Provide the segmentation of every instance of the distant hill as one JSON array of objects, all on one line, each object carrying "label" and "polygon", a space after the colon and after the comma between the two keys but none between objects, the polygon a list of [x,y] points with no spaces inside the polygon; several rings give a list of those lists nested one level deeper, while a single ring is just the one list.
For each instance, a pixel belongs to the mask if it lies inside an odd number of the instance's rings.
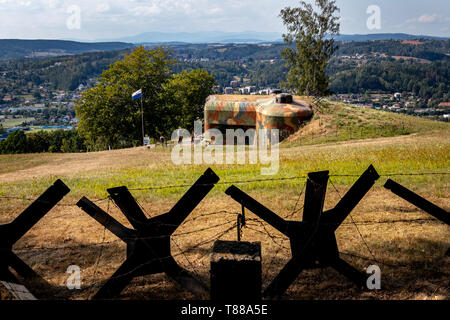
[{"label": "distant hill", "polygon": [[121,42],[106,42],[88,43],[71,41],[57,40],[27,40],[7,39],[5,40],[0,40],[0,59],[26,58],[59,56],[64,55],[81,54],[79,53],[106,51],[119,50],[130,48],[134,46],[133,44]]},{"label": "distant hill", "polygon": [[[183,32],[177,33],[155,32],[148,32],[128,37],[108,40],[110,41],[118,41],[134,43],[167,43],[172,42],[197,43],[251,43],[274,42],[282,42],[282,34],[277,32],[253,32],[255,31],[233,32],[207,31],[209,32]],[[336,37],[337,40],[347,42],[355,41],[388,40],[399,40],[426,39],[445,40],[449,38],[420,35],[412,35],[400,33],[380,33],[376,34],[358,34],[348,35],[344,34]]]},{"label": "distant hill", "polygon": [[[0,60],[19,58],[26,58],[47,57],[78,54],[89,52],[93,52],[119,50],[131,48],[138,44],[154,45],[163,44],[179,45],[194,44],[215,44],[236,43],[240,44],[249,43],[282,43],[281,34],[274,32],[212,32],[175,33],[149,32],[140,34],[135,36],[99,42],[83,42],[64,40],[26,40],[10,39],[0,40]],[[353,35],[338,35],[335,40],[347,42],[358,42],[382,40],[404,40],[421,39],[446,40],[450,38],[417,35],[380,33],[381,34]]]},{"label": "distant hill", "polygon": [[340,35],[334,38],[339,41],[349,42],[353,41],[358,42],[366,41],[389,40],[406,40],[419,39],[442,40],[446,40],[450,38],[446,37],[440,37],[421,35],[413,35],[401,33],[380,33],[378,34],[369,34],[361,35],[363,34],[344,35]]},{"label": "distant hill", "polygon": [[253,32],[255,31],[237,32],[206,31],[208,32],[181,32],[177,33],[155,32],[148,32],[129,37],[115,39],[113,40],[134,43],[161,43],[174,42],[197,43],[247,43],[270,42],[281,41],[282,35],[276,32]]}]

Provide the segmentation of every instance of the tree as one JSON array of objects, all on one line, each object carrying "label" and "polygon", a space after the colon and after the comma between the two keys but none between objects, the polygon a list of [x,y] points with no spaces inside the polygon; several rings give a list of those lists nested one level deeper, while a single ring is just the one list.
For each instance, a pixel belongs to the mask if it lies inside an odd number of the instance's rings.
[{"label": "tree", "polygon": [[[190,131],[193,130],[194,122],[195,120],[203,118],[203,108],[206,98],[212,94],[212,89],[216,82],[213,76],[206,71],[198,69],[196,69],[189,72],[185,71],[175,75],[164,87],[164,94],[167,105],[167,109],[170,110],[170,116],[168,120],[171,124],[171,129],[180,127]],[[164,134],[168,134],[171,132],[167,132]]]},{"label": "tree", "polygon": [[33,95],[33,96],[36,100],[40,100],[42,98],[40,92],[39,91],[35,91]]},{"label": "tree", "polygon": [[34,153],[47,152],[50,146],[51,140],[50,142],[50,137],[52,134],[51,132],[42,130],[32,132],[27,135],[27,138],[28,152]]},{"label": "tree", "polygon": [[286,61],[287,65],[290,69],[287,76],[287,80],[283,85],[291,89],[297,94],[301,94],[317,96],[325,96],[330,93],[328,89],[329,84],[329,80],[325,72],[327,65],[333,54],[338,48],[332,36],[339,34],[340,25],[338,21],[339,17],[334,14],[339,11],[334,0],[315,0],[315,4],[321,12],[316,12],[312,5],[300,0],[300,7],[296,8],[287,7],[281,10],[280,16],[288,32],[283,35],[283,39],[289,46],[283,49],[282,56]]},{"label": "tree", "polygon": [[86,139],[87,146],[92,150],[106,149],[108,145],[115,147],[121,147],[137,145],[142,142],[140,103],[133,102],[131,97],[133,92],[142,88],[143,94],[143,104],[145,124],[145,133],[151,136],[156,136],[161,132],[166,131],[166,124],[163,120],[167,117],[162,98],[163,85],[172,77],[171,67],[175,61],[170,58],[170,53],[161,46],[148,51],[141,45],[130,54],[125,56],[124,60],[116,62],[103,72],[97,85],[91,89],[85,91],[75,107],[76,113],[79,118],[78,130],[81,136]]},{"label": "tree", "polygon": [[[145,132],[150,137],[157,138],[161,135],[170,135],[172,131],[180,127],[191,129],[195,120],[203,116],[203,106],[207,96],[211,94],[215,79],[208,72],[200,70],[185,71],[174,75],[172,69],[175,61],[170,58],[170,52],[161,47],[151,50],[147,50],[139,46],[135,51],[125,57],[123,61],[116,62],[108,70],[103,72],[98,84],[91,89],[85,91],[75,107],[79,121],[78,130],[90,150],[100,150],[105,149],[109,146],[116,148],[140,145],[142,141],[140,101],[133,102],[131,97],[133,92],[142,88]],[[64,147],[64,151],[72,149],[67,141]]]},{"label": "tree", "polygon": [[1,149],[2,153],[7,154],[16,154],[25,153],[28,151],[26,134],[21,130],[18,130],[13,132],[8,136],[6,140],[2,141],[0,150]]}]

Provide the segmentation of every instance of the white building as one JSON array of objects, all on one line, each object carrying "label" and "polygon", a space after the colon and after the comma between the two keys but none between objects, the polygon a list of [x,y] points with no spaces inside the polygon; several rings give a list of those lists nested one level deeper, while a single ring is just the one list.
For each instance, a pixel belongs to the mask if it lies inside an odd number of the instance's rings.
[{"label": "white building", "polygon": [[227,88],[224,88],[224,93],[227,94],[232,94],[233,92],[233,88],[229,87],[225,87]]}]

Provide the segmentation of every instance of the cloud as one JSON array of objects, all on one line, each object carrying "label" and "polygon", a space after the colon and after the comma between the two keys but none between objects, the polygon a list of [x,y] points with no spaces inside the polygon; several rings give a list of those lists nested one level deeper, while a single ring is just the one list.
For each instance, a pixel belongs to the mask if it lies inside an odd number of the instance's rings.
[{"label": "cloud", "polygon": [[104,12],[108,12],[110,9],[110,7],[108,3],[102,3],[98,5],[96,9],[96,12],[102,13]]},{"label": "cloud", "polygon": [[438,14],[434,13],[436,14],[425,14],[421,16],[417,19],[418,22],[425,23],[429,23],[433,22],[437,19],[438,15]]},{"label": "cloud", "polygon": [[[298,0],[144,0],[0,0],[0,37],[9,38],[58,38],[99,39],[127,36],[149,31],[175,32],[186,31],[190,32],[222,30],[231,31],[273,31],[282,33],[285,29],[278,15],[283,6],[298,6]],[[402,32],[439,35],[448,36],[448,28],[450,17],[448,0],[436,0],[425,2],[418,0],[399,0],[393,1],[379,0],[383,3],[383,26],[386,32]],[[366,33],[366,23],[359,23],[366,20],[365,10],[370,0],[357,1],[358,5],[346,0],[338,0],[341,10],[342,33]],[[66,21],[69,16],[66,12],[68,5],[77,4],[82,12],[82,29],[75,31],[66,29]]]},{"label": "cloud", "polygon": [[31,1],[19,1],[16,3],[20,6],[29,7],[31,5]]},{"label": "cloud", "polygon": [[407,19],[405,22],[406,24],[415,23],[429,24],[434,23],[445,23],[450,21],[450,18],[436,13],[432,14],[424,14],[417,18]]},{"label": "cloud", "polygon": [[147,6],[138,6],[131,10],[135,16],[151,16],[156,15],[161,13],[161,9],[158,5],[154,4]]},{"label": "cloud", "polygon": [[44,4],[48,6],[49,8],[53,9],[59,6],[60,2],[59,0],[43,0]]},{"label": "cloud", "polygon": [[218,7],[213,7],[215,8],[209,8],[205,10],[205,13],[208,15],[216,15],[224,12],[223,11],[222,9]]}]

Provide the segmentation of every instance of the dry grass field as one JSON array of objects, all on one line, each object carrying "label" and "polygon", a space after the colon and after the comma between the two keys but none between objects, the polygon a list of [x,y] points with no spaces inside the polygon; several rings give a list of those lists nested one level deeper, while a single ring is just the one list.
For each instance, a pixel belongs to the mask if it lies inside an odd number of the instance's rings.
[{"label": "dry grass field", "polygon": [[[311,171],[330,170],[331,180],[328,187],[325,210],[333,207],[362,172],[372,163],[382,176],[337,232],[338,245],[343,259],[362,271],[373,263],[381,267],[381,291],[361,291],[332,269],[303,271],[282,299],[449,299],[450,259],[444,255],[450,245],[450,231],[447,225],[440,222],[383,188],[385,180],[394,173],[450,173],[450,125],[423,120],[408,119],[412,126],[435,128],[389,137],[367,137],[361,139],[326,141],[316,134],[316,143],[301,144],[301,133],[280,149],[280,170],[276,176],[260,176],[261,165],[210,165],[221,180],[174,234],[171,245],[176,261],[205,283],[209,283],[209,259],[214,239],[236,240],[235,221],[241,207],[223,192],[233,182],[244,191],[280,215],[293,220],[301,220],[305,175]],[[13,247],[15,252],[56,288],[55,299],[89,299],[125,259],[125,245],[80,209],[74,205],[83,195],[93,200],[103,199],[97,204],[125,225],[130,225],[114,204],[105,198],[107,188],[124,185],[129,187],[149,218],[168,211],[188,188],[206,169],[208,165],[188,165],[176,166],[172,163],[169,148],[158,147],[152,150],[140,148],[81,154],[0,155],[0,224],[10,222],[38,196],[58,178],[62,179],[72,191],[27,234]],[[260,241],[262,245],[263,287],[267,286],[290,258],[289,243],[285,237],[259,219],[252,212],[247,212],[248,223],[243,232],[243,241]],[[122,293],[120,299],[179,299],[196,298],[162,274],[136,278]],[[420,194],[448,211],[450,207],[449,187],[449,175],[393,175],[393,179]],[[79,265],[82,271],[82,289],[70,291],[64,287],[69,274],[65,272],[70,265]],[[0,298],[8,299],[12,297],[0,287]],[[332,122],[314,124],[315,119],[309,126],[316,125],[320,128]],[[183,184],[183,187],[156,188]],[[290,176],[290,180],[275,180]],[[268,178],[274,181],[258,181]]]}]

